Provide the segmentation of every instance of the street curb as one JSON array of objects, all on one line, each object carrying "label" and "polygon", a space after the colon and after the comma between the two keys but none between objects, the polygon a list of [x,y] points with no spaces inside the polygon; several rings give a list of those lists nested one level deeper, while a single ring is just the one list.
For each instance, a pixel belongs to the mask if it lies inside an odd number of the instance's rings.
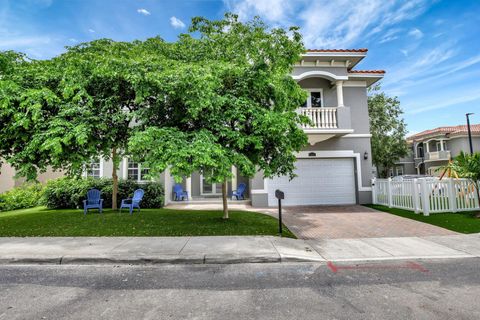
[{"label": "street curb", "polygon": [[204,264],[239,264],[262,263],[292,263],[297,262],[302,263],[311,263],[344,262],[369,262],[405,260],[427,260],[450,259],[480,258],[473,255],[439,256],[403,256],[393,257],[346,259],[336,259],[326,260],[322,258],[312,259],[312,258],[296,256],[276,256],[270,255],[258,256],[218,255],[206,256],[185,256],[125,257],[101,256],[91,257],[83,256],[47,257],[43,258],[39,257],[0,257],[0,265],[158,265],[162,264],[181,265]]},{"label": "street curb", "polygon": [[6,256],[8,257],[0,257],[0,265],[20,264],[37,265],[60,265],[61,263],[62,257],[10,257]]}]

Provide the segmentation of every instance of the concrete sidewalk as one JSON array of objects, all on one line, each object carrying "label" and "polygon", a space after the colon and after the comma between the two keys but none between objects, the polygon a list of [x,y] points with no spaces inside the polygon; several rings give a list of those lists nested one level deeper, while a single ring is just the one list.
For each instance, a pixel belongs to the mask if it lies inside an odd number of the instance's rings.
[{"label": "concrete sidewalk", "polygon": [[0,264],[14,263],[19,264],[136,264],[183,263],[187,264],[226,263],[278,262],[303,261],[315,262],[336,261],[354,261],[443,258],[467,258],[480,257],[480,234],[472,235],[438,236],[420,238],[415,237],[346,239],[302,240],[274,237],[246,237],[240,236],[218,237],[68,237],[14,238],[0,238]]}]

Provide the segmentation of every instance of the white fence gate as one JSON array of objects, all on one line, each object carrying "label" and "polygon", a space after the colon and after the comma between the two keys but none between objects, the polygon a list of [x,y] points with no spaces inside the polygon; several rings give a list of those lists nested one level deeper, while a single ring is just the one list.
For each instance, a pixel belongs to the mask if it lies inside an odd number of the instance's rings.
[{"label": "white fence gate", "polygon": [[372,191],[373,203],[383,205],[390,207],[399,208],[413,211],[416,213],[422,212],[425,216],[431,213],[469,211],[480,209],[478,196],[474,184],[467,179],[451,179],[423,178],[410,180],[396,181],[390,179],[374,179],[372,182]]}]

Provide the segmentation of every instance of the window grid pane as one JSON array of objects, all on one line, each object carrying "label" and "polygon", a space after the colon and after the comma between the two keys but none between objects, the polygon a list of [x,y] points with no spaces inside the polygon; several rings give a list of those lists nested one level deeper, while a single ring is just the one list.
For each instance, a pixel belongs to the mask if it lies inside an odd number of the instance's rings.
[{"label": "window grid pane", "polygon": [[138,180],[139,176],[138,163],[135,162],[129,159],[128,162],[127,179],[136,180]]},{"label": "window grid pane", "polygon": [[100,162],[99,160],[95,160],[93,161],[87,165],[87,168],[86,173],[87,177],[100,178]]},{"label": "window grid pane", "polygon": [[149,168],[144,168],[142,167],[141,171],[140,180],[143,181],[149,180],[150,179],[146,176],[149,174]]}]

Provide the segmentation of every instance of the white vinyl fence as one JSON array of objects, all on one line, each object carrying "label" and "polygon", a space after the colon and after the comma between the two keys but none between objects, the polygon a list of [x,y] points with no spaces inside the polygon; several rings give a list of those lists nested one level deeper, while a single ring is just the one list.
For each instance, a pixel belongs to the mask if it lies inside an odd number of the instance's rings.
[{"label": "white vinyl fence", "polygon": [[466,179],[454,179],[450,178],[440,180],[436,178],[426,178],[398,181],[390,179],[374,179],[372,182],[372,189],[373,203],[382,205],[414,211],[416,213],[422,213],[427,216],[431,213],[470,211],[480,209],[478,196],[474,184],[470,181]]}]

